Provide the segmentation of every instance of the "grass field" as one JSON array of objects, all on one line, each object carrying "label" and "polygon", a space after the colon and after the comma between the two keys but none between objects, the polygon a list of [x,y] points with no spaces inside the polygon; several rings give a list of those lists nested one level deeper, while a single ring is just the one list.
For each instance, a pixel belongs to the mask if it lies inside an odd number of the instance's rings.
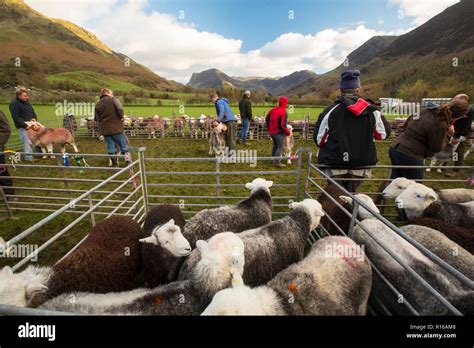
[{"label": "grass field", "polygon": [[[208,144],[206,140],[163,139],[157,140],[139,140],[131,138],[132,146],[146,146],[146,157],[207,157]],[[73,229],[60,238],[49,248],[39,256],[39,264],[52,264],[77,243],[90,230],[90,221],[86,219]],[[0,236],[7,240],[16,235],[48,215],[48,213],[35,213],[16,211],[14,215],[20,219],[0,222]],[[73,220],[77,216],[72,214],[63,214],[22,242],[26,244],[35,244],[40,245]],[[177,162],[168,163],[146,162],[147,171],[214,171],[215,163]],[[163,175],[148,177],[148,183],[184,183],[188,184],[209,183],[215,183],[215,176],[195,175]],[[149,195],[204,195],[215,196],[215,188],[207,188],[188,186],[181,187],[149,188]],[[225,187],[226,183],[237,183],[242,184],[253,179],[256,175],[223,175],[221,181],[225,188],[221,191],[222,196],[245,196],[249,193],[243,188],[237,188]],[[255,170],[272,172],[276,170],[270,163],[260,161],[255,168],[250,168],[248,164],[221,164],[221,170],[230,172]],[[88,153],[105,153],[105,144],[96,139],[88,139],[80,138],[78,142],[79,148]],[[256,150],[259,157],[271,155],[271,140],[251,141],[251,145],[244,148]],[[61,175],[48,169],[28,170],[18,168],[12,175],[33,177],[40,176],[44,177]],[[389,142],[377,143],[379,164],[389,164],[388,152]],[[295,175],[270,174],[263,176],[278,183],[295,184]],[[372,180],[366,182],[360,187],[359,192],[376,192],[380,182]],[[271,191],[276,196],[295,196],[295,188],[276,188]],[[436,188],[465,187],[462,183],[437,182],[429,185]],[[312,141],[296,140],[296,147],[304,147],[311,148],[315,157],[316,149]],[[217,199],[187,199],[185,203],[215,204]],[[388,177],[388,171],[384,169],[377,169],[373,171],[373,178],[384,178]],[[80,174],[76,171],[66,171],[67,178],[88,178],[87,174]],[[288,211],[287,200],[275,202],[284,206],[274,207],[274,211]],[[172,199],[152,199],[152,203],[178,203],[176,198]],[[106,159],[93,159],[89,161],[91,165],[106,166]],[[91,188],[90,184],[78,182],[68,187],[72,188]],[[429,173],[426,178],[446,179],[445,174]],[[18,259],[0,259],[0,266],[7,264],[15,264]],[[105,178],[109,176],[110,172],[98,173],[97,178]],[[41,164],[49,164],[52,160],[48,159],[37,162]],[[465,165],[474,165],[474,160],[472,156]],[[460,174],[455,178],[464,180],[467,175]],[[303,158],[303,174],[306,167],[306,158]],[[30,181],[28,185],[39,185]],[[292,164],[292,168],[296,169],[296,164]],[[46,182],[42,187],[49,187]],[[194,206],[193,210],[201,209]],[[394,213],[389,208],[388,213]],[[192,215],[187,214],[187,219]]]}]

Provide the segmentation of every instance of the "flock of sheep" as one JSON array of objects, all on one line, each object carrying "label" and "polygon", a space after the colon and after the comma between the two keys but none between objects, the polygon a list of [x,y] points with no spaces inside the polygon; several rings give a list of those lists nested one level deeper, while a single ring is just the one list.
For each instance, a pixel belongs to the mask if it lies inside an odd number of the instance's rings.
[{"label": "flock of sheep", "polygon": [[[51,267],[29,267],[15,274],[8,266],[0,270],[0,303],[11,305],[87,314],[152,315],[361,315],[367,314],[370,293],[381,286],[379,278],[374,277],[373,265],[399,290],[404,302],[409,302],[420,314],[431,315],[449,314],[447,308],[432,296],[394,259],[393,254],[411,267],[458,309],[464,314],[472,314],[474,309],[474,292],[472,282],[474,275],[473,239],[474,201],[473,190],[461,189],[435,191],[425,186],[403,178],[394,180],[384,191],[384,198],[394,198],[399,209],[404,209],[411,222],[402,228],[404,233],[463,274],[469,284],[450,274],[400,235],[372,215],[379,212],[373,200],[365,194],[354,195],[360,204],[358,216],[360,223],[351,230],[348,238],[332,227],[335,221],[344,233],[348,231],[350,220],[335,202],[351,211],[355,202],[335,185],[329,185],[317,200],[309,199],[292,203],[290,214],[272,222],[272,199],[270,191],[273,182],[258,177],[244,186],[250,191],[250,197],[235,205],[203,210],[186,222],[178,208],[171,205],[159,205],[148,212],[143,227],[128,217],[113,216],[96,224],[87,237],[76,249]],[[320,239],[307,250],[308,235],[319,225],[332,235]],[[402,307],[398,302],[399,314],[404,314]],[[392,310],[397,313],[396,302]]]}]

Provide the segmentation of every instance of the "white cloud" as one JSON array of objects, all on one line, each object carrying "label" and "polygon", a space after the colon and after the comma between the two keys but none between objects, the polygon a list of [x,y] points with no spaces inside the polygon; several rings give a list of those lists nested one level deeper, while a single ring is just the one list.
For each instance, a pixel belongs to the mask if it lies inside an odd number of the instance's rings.
[{"label": "white cloud", "polygon": [[340,64],[350,52],[375,35],[399,34],[403,32],[389,33],[368,28],[362,23],[344,28],[326,29],[311,35],[304,35],[300,33],[285,33],[257,49],[245,53],[241,51],[242,40],[227,38],[216,33],[200,31],[196,25],[182,22],[175,16],[154,11],[145,11],[149,0],[104,0],[100,2],[89,0],[72,0],[66,5],[61,0],[61,7],[57,1],[25,0],[28,4],[48,16],[69,20],[90,30],[114,50],[123,53],[167,78],[187,83],[192,73],[211,68],[217,68],[232,76],[283,76],[298,70],[308,69],[319,72],[330,70]]},{"label": "white cloud", "polygon": [[418,26],[424,23],[428,20],[436,15],[441,12],[448,7],[454,4],[459,2],[459,0],[393,0],[389,0],[389,3],[394,4],[399,6],[399,11],[402,16],[414,17],[412,24]]}]

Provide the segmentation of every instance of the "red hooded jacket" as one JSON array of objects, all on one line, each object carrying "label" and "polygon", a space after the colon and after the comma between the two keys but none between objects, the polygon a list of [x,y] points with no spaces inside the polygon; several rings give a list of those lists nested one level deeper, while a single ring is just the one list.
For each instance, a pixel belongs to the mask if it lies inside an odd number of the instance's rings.
[{"label": "red hooded jacket", "polygon": [[279,106],[274,108],[270,110],[265,120],[268,130],[269,134],[272,135],[281,134],[290,135],[290,131],[287,127],[287,116],[286,107],[288,103],[288,98],[284,96],[279,98]]}]

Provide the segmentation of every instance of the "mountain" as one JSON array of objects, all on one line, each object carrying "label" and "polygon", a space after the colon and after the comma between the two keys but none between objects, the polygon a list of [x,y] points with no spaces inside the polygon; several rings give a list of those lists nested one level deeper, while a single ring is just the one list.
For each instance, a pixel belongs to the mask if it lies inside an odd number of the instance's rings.
[{"label": "mountain", "polygon": [[[117,89],[124,92],[133,90],[139,91],[160,89],[175,90],[183,86],[177,82],[171,81],[159,76],[150,70],[122,54],[115,52],[102,42],[92,33],[70,22],[47,17],[34,10],[21,0],[0,0],[0,87],[7,86],[24,85],[47,89],[97,90],[105,82],[113,89]],[[130,61],[127,67],[126,60]],[[14,65],[19,62],[19,66]]]},{"label": "mountain", "polygon": [[241,89],[247,89],[252,91],[263,90],[273,95],[278,95],[283,94],[288,90],[300,84],[309,79],[318,76],[313,72],[308,70],[298,71],[286,76],[278,78],[248,77],[232,77],[217,69],[210,69],[197,73],[193,73],[190,80],[187,85],[196,88],[211,88],[220,89],[227,86],[229,87]]},{"label": "mountain", "polygon": [[407,99],[417,100],[421,97],[446,97],[462,92],[474,95],[474,85],[472,81],[474,77],[474,28],[472,24],[474,20],[474,0],[464,0],[448,8],[422,25],[403,35],[396,37],[374,37],[365,43],[349,55],[348,66],[341,65],[329,72],[306,81],[287,92],[288,95],[309,96],[326,98],[337,90],[340,73],[347,69],[360,69],[364,95],[375,97],[397,96]]}]

